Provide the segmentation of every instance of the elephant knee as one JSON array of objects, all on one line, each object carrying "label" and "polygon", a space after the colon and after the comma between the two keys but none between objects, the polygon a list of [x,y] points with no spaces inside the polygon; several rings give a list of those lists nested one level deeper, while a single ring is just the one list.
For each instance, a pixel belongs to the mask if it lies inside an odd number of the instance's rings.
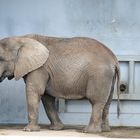
[{"label": "elephant knee", "polygon": [[34,93],[32,94],[36,93],[41,96],[42,95],[44,94],[45,88],[44,86],[38,84],[38,85],[32,83],[28,83],[28,85],[26,82],[26,91],[29,95],[30,94]]}]

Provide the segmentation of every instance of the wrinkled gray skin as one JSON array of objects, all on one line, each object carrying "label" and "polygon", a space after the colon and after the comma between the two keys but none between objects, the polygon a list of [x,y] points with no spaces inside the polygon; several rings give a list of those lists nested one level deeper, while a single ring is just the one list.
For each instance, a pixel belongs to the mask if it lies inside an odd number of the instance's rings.
[{"label": "wrinkled gray skin", "polygon": [[58,116],[57,112],[55,108],[55,97],[59,98],[68,99],[88,99],[92,106],[92,111],[90,121],[87,127],[82,131],[92,133],[110,130],[108,118],[109,107],[111,102],[116,78],[119,86],[119,80],[120,74],[118,62],[114,54],[107,48],[99,42],[93,39],[80,37],[70,38],[58,38],[36,35],[28,35],[24,36],[7,38],[0,40],[0,81],[3,81],[6,77],[9,79],[15,78],[17,80],[23,77],[26,85],[26,92],[28,107],[28,114],[29,124],[23,129],[26,131],[39,131],[38,120],[38,109],[40,100],[42,99],[42,101],[49,119],[50,119],[51,123],[50,129],[58,130],[64,127]]}]

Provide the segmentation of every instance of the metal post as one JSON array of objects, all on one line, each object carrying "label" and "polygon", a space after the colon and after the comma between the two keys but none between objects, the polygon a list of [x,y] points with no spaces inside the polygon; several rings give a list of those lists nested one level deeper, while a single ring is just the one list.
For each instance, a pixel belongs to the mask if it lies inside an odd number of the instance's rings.
[{"label": "metal post", "polygon": [[129,61],[129,92],[130,94],[134,94],[135,92],[134,88],[135,84],[134,81],[135,83],[134,78],[135,73],[134,75],[135,71],[135,62],[133,61]]}]

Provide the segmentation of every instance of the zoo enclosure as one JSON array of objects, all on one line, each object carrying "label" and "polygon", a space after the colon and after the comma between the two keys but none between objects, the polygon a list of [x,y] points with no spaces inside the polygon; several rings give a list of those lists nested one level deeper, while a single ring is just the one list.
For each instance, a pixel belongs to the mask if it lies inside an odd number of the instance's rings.
[{"label": "zoo enclosure", "polygon": [[[116,110],[116,100],[113,101],[110,108],[110,121],[111,125],[126,126],[140,126],[140,82],[139,75],[140,69],[139,59],[140,53],[140,7],[139,9],[140,1],[138,0],[75,0],[53,0],[29,0],[20,1],[18,0],[12,0],[12,3],[8,0],[0,0],[0,36],[1,38],[9,36],[20,35],[31,33],[36,33],[44,35],[62,37],[84,36],[94,38],[105,44],[107,46],[117,55],[120,61],[121,71],[121,80],[123,85],[121,90],[124,90],[120,97],[121,99],[121,114],[119,120],[117,119]],[[25,93],[23,80],[17,82],[13,80],[11,81],[6,80],[0,84],[0,123],[27,123],[27,114]],[[87,124],[89,120],[91,109],[90,104],[86,101],[59,101],[59,114],[62,121],[66,124]],[[40,123],[49,123],[41,103],[40,111],[40,115],[39,119]],[[114,95],[114,99],[117,97]]]}]

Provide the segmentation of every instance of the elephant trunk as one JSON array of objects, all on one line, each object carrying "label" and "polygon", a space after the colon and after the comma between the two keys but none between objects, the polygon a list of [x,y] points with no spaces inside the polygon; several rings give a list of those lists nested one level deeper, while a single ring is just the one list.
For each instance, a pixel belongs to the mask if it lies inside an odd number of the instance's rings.
[{"label": "elephant trunk", "polygon": [[5,76],[1,76],[0,78],[0,82],[2,82],[6,77]]},{"label": "elephant trunk", "polygon": [[5,67],[1,66],[0,71],[0,82],[1,82],[6,78],[5,75],[4,68]]}]

